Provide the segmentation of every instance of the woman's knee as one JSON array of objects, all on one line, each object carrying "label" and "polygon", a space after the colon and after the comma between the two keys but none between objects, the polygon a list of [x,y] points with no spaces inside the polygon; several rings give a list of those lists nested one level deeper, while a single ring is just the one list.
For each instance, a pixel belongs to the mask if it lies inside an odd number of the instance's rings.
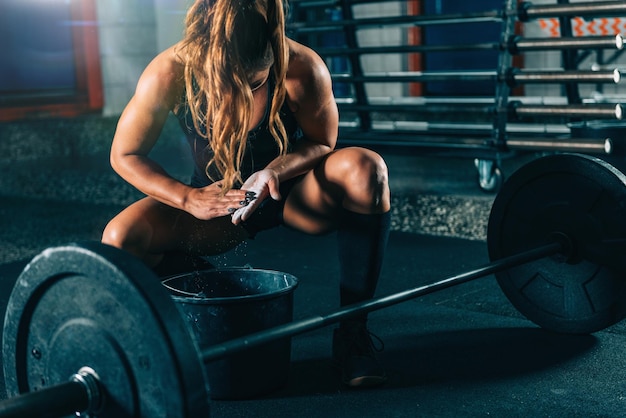
[{"label": "woman's knee", "polygon": [[123,232],[116,223],[114,218],[106,225],[102,233],[101,240],[102,243],[116,247],[121,248],[123,240]]},{"label": "woman's knee", "polygon": [[342,182],[344,190],[344,208],[360,212],[384,212],[389,210],[389,193],[387,165],[382,157],[374,151],[358,147],[351,147],[337,151],[337,163],[334,168]]},{"label": "woman's knee", "polygon": [[123,212],[107,223],[102,233],[101,242],[124,250],[133,254],[141,258],[147,251],[147,247],[149,240],[147,231],[143,231],[139,222],[128,222]]},{"label": "woman's knee", "polygon": [[140,258],[144,258],[151,250],[151,243],[154,239],[155,232],[154,226],[162,216],[159,203],[148,198],[134,203],[125,209],[108,222],[102,233],[101,242],[124,250]]}]

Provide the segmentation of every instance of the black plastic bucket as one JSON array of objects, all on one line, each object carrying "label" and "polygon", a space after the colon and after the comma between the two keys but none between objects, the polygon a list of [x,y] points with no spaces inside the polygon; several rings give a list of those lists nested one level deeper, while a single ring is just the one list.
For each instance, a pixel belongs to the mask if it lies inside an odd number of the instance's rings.
[{"label": "black plastic bucket", "polygon": [[[292,321],[293,317],[293,293],[299,281],[292,275],[276,271],[245,268],[226,268],[196,272],[172,277],[163,281],[194,333],[201,349],[238,337],[246,335]],[[240,352],[206,364],[206,374],[209,386],[209,394],[212,399],[240,399],[251,398],[269,393],[283,386],[288,378],[291,356],[291,338],[285,338]]]}]

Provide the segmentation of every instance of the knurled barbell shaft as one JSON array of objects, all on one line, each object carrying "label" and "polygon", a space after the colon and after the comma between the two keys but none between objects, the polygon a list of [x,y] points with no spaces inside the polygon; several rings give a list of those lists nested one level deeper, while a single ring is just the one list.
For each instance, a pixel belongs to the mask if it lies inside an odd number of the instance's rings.
[{"label": "knurled barbell shaft", "polygon": [[311,317],[271,328],[211,346],[201,351],[201,359],[206,363],[243,350],[280,339],[294,336],[330,325],[340,321],[381,309],[444,289],[480,278],[517,266],[556,254],[565,250],[560,242],[553,242],[514,255],[495,260],[483,266],[433,283],[386,296],[369,300],[351,305],[329,314]]}]

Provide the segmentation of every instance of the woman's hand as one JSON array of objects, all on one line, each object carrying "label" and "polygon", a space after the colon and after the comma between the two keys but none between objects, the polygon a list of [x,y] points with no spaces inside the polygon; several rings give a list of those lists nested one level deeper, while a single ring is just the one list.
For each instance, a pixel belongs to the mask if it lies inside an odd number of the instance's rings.
[{"label": "woman's hand", "polygon": [[183,209],[195,217],[202,220],[207,220],[223,216],[234,214],[238,209],[247,205],[254,200],[254,193],[235,189],[229,191],[224,195],[222,195],[222,186],[220,182],[217,182],[202,188],[192,188],[185,198]]},{"label": "woman's hand", "polygon": [[247,220],[260,204],[269,196],[275,200],[280,200],[281,196],[279,192],[279,186],[280,182],[277,173],[271,169],[265,169],[254,173],[248,178],[242,186],[242,190],[254,193],[253,199],[246,205],[238,209],[233,213],[232,218],[233,224],[238,224],[242,221]]}]

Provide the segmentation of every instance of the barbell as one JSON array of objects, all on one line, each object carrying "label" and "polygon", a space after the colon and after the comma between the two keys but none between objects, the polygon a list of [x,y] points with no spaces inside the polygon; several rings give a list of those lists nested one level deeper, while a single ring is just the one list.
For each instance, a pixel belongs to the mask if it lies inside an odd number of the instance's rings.
[{"label": "barbell", "polygon": [[523,166],[509,177],[494,201],[488,224],[488,248],[490,263],[434,283],[351,305],[334,312],[291,322],[201,349],[171,296],[153,273],[139,261],[120,250],[98,243],[75,243],[47,249],[33,259],[19,276],[8,303],[3,332],[3,363],[8,399],[0,403],[0,417],[59,417],[71,414],[98,417],[200,417],[209,415],[209,396],[204,374],[204,364],[259,345],[300,334],[472,280],[493,274],[509,300],[523,315],[543,328],[565,333],[592,333],[614,324],[626,317],[626,262],[623,252],[626,241],[626,176],[607,162],[590,156],[575,154],[557,154],[539,158]]}]

